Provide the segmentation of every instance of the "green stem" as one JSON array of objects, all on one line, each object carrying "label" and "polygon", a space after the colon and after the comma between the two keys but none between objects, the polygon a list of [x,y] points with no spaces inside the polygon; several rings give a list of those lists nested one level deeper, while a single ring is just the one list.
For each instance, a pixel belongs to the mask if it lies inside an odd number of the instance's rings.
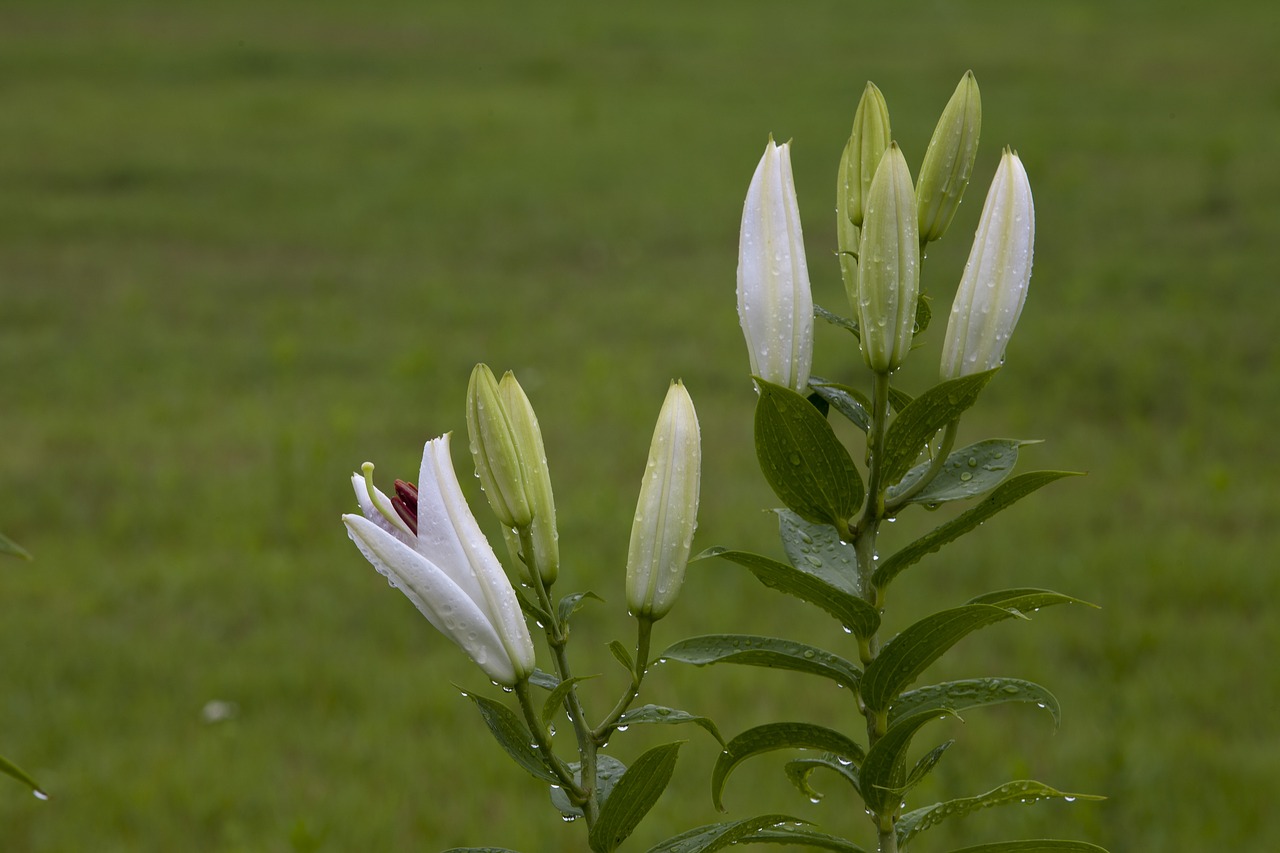
[{"label": "green stem", "polygon": [[584,791],[578,787],[571,771],[554,753],[551,746],[549,733],[545,728],[529,693],[528,679],[518,682],[513,688],[537,747],[544,760],[558,778],[572,801],[587,799]]},{"label": "green stem", "polygon": [[640,615],[637,619],[637,645],[631,684],[610,713],[592,732],[593,739],[601,748],[606,744],[618,721],[638,695],[647,667],[653,621]]},{"label": "green stem", "polygon": [[954,444],[958,427],[958,420],[950,422],[946,427],[940,444],[931,461],[929,469],[907,489],[886,504],[886,512],[891,515],[904,506],[939,474]]}]

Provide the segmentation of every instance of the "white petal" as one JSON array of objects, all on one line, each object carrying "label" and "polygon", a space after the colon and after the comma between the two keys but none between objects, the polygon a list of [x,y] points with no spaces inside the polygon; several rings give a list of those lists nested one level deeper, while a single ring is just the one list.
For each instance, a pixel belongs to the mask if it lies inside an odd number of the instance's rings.
[{"label": "white petal", "polygon": [[[399,517],[387,496],[374,486],[372,497],[369,493],[367,481],[362,474],[354,473],[352,477],[352,483],[360,509],[364,517],[382,529],[397,536],[404,544],[410,544],[414,537],[412,532]],[[385,512],[379,510],[380,506]],[[394,519],[394,523],[388,519]]]}]

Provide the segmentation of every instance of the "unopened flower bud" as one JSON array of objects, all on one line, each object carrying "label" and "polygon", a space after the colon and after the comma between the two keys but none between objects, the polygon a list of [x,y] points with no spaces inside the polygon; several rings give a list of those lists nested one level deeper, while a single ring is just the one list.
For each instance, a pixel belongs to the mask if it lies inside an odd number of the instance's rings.
[{"label": "unopened flower bud", "polygon": [[627,562],[626,599],[631,615],[656,621],[670,612],[682,585],[695,529],[699,495],[701,453],[699,426],[692,399],[683,385],[677,380],[669,388],[655,428],[632,528]]},{"label": "unopened flower bud", "polygon": [[750,183],[742,216],[737,283],[738,312],[749,354],[752,374],[805,394],[812,360],[813,328],[813,306],[797,200],[787,144],[777,146],[771,138]]},{"label": "unopened flower bud", "polygon": [[[846,220],[856,227],[862,227],[866,210],[866,202],[873,178],[885,151],[889,148],[892,139],[887,104],[881,91],[872,83],[868,82],[856,108],[851,135],[844,150],[838,182],[837,206],[841,223]],[[850,245],[847,250],[854,251],[857,247]],[[840,251],[845,251],[843,244]]]},{"label": "unopened flower bud", "polygon": [[517,551],[512,557],[521,562],[532,563],[545,585],[550,586],[558,575],[559,555],[555,505],[543,441],[538,422],[531,404],[512,372],[508,371],[498,384],[498,391],[511,422],[516,450],[521,462],[532,516],[529,533],[533,548],[533,554],[519,555],[519,540],[515,542]]},{"label": "unopened flower bud", "polygon": [[470,451],[487,500],[498,519],[506,527],[527,527],[532,519],[525,478],[516,446],[512,423],[499,393],[497,380],[487,365],[478,364],[474,369],[469,382],[466,411]]},{"label": "unopened flower bud", "polygon": [[1025,300],[1031,274],[1035,225],[1033,202],[1028,178],[1017,154],[1006,147],[986,199],[969,257],[952,307],[943,348],[940,373],[944,380],[995,368],[1002,362],[1007,344],[1019,318]]},{"label": "unopened flower bud", "polygon": [[853,307],[859,321],[861,349],[867,366],[878,373],[892,372],[903,362],[910,348],[914,329],[918,294],[919,246],[914,187],[904,156],[894,142],[885,153],[873,179],[867,201],[866,215],[860,238],[858,283]]},{"label": "unopened flower bud", "polygon": [[954,217],[971,176],[978,146],[981,124],[981,102],[979,89],[974,74],[970,70],[963,77],[945,108],[928,145],[918,178],[917,198],[920,238],[924,244],[941,238]]}]

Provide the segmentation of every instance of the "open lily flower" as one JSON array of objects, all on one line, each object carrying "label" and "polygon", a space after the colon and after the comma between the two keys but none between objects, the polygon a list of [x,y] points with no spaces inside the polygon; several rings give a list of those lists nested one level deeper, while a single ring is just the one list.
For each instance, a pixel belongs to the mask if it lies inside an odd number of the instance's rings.
[{"label": "open lily flower", "polygon": [[394,499],[389,497],[372,485],[373,466],[366,462],[363,475],[357,474],[351,479],[362,514],[343,515],[350,537],[373,567],[403,592],[436,629],[450,638],[496,682],[509,687],[528,677],[535,668],[534,647],[511,583],[465,501],[450,456],[448,433],[425,444],[418,488],[397,480]]}]

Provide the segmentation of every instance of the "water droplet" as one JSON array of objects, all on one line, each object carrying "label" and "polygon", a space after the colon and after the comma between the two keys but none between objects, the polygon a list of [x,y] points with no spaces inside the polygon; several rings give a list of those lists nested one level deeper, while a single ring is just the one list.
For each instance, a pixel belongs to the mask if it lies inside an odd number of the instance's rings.
[{"label": "water droplet", "polygon": [[33,794],[36,798],[40,800],[45,801],[49,800],[49,795],[43,791],[38,789],[33,789]]},{"label": "water droplet", "polygon": [[624,732],[628,730],[629,726],[625,725],[619,725],[621,726],[617,726],[617,731],[622,732]]}]

